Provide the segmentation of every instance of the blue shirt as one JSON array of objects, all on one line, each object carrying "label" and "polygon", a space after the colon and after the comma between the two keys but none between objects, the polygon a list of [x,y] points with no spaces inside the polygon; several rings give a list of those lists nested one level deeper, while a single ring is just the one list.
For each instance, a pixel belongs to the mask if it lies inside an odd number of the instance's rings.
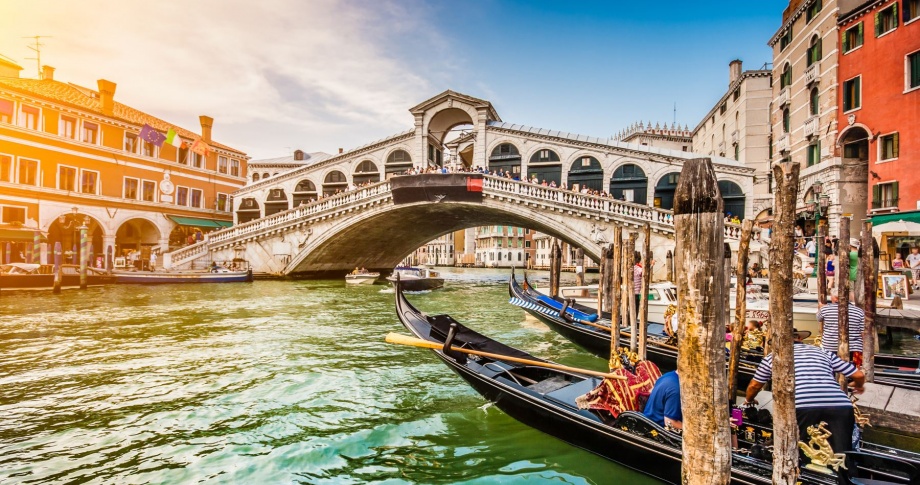
[{"label": "blue shirt", "polygon": [[664,374],[657,380],[651,393],[644,409],[643,414],[651,420],[664,427],[664,419],[667,418],[673,421],[682,421],[681,398],[680,394],[679,379],[675,370]]}]

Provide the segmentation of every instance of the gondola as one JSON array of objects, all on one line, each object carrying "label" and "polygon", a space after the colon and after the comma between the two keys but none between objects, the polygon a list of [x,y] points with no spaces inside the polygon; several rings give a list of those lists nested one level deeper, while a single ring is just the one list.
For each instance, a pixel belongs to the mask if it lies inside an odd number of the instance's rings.
[{"label": "gondola", "polygon": [[[605,412],[579,409],[574,400],[595,388],[602,380],[582,374],[516,363],[501,359],[470,356],[456,352],[451,348],[466,348],[543,362],[547,361],[496,341],[465,327],[448,315],[426,315],[407,301],[398,283],[395,292],[397,314],[400,321],[415,337],[442,348],[432,351],[446,365],[472,386],[480,394],[510,416],[525,424],[578,447],[630,468],[668,483],[679,483],[681,468],[681,437],[659,426],[637,411],[624,411],[615,419]],[[891,483],[910,483],[920,464],[920,456],[904,452],[907,460],[890,458],[895,451],[867,445],[873,451],[847,454],[850,473],[877,473],[880,469],[899,480]],[[750,456],[744,450],[732,453],[731,484],[771,484],[772,466],[768,461]],[[819,474],[804,468],[800,478],[801,483],[832,485],[839,483],[836,474]],[[858,463],[872,463],[872,471],[854,465]],[[753,445],[739,438],[742,448]],[[852,483],[849,475],[841,478],[843,483]]]},{"label": "gondola", "polygon": [[[610,314],[605,312],[602,317],[587,323],[576,317],[580,313],[587,313],[593,310],[577,303],[566,303],[556,298],[557,305],[546,305],[546,300],[550,298],[534,289],[525,278],[524,285],[518,283],[513,270],[509,282],[509,293],[512,303],[520,307],[558,333],[582,348],[599,357],[607,359],[610,353],[610,332],[591,324],[610,326]],[[886,354],[877,354],[875,360],[875,383],[916,390],[920,390],[920,361],[917,357]],[[676,369],[677,350],[675,346],[664,343],[667,337],[662,324],[650,322],[647,331],[649,338],[647,342],[647,357],[664,371]],[[738,389],[745,389],[763,356],[756,353],[743,351],[739,364],[738,381]],[[629,328],[621,328],[620,346],[629,346]],[[562,312],[560,306],[565,307],[566,311]]]}]

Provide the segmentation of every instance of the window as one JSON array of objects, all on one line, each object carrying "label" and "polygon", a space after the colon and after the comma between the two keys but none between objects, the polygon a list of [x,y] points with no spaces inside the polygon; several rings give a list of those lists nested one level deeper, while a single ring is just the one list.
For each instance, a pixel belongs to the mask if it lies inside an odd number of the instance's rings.
[{"label": "window", "polygon": [[216,208],[219,211],[228,211],[230,210],[228,194],[222,193],[217,193]]},{"label": "window", "polygon": [[155,202],[156,183],[152,181],[144,180],[142,183],[141,198],[143,201],[150,202]]},{"label": "window", "polygon": [[842,42],[843,52],[845,53],[853,50],[863,45],[863,23],[861,22],[856,25],[846,30],[843,35]]},{"label": "window", "polygon": [[903,10],[904,24],[915,19],[920,15],[920,0],[904,0],[904,6]]},{"label": "window", "polygon": [[196,168],[202,168],[203,162],[203,156],[197,153],[192,152],[191,154],[190,152],[191,162],[191,166],[195,167]]},{"label": "window", "polygon": [[820,162],[820,152],[821,150],[820,141],[815,143],[808,146],[807,151],[807,166],[812,166]]},{"label": "window", "polygon": [[726,104],[722,104],[720,107],[720,114],[724,114],[726,111]]},{"label": "window", "polygon": [[790,25],[789,29],[784,33],[780,39],[780,52],[786,49],[791,42],[793,37],[792,26]]},{"label": "window", "polygon": [[201,189],[191,189],[190,194],[190,206],[197,208],[202,208],[203,193]]},{"label": "window", "polygon": [[40,114],[40,109],[26,105],[22,105],[20,116],[20,126],[31,129],[36,130],[38,129],[38,122]]},{"label": "window", "polygon": [[35,160],[24,159],[20,158],[18,166],[18,183],[26,185],[38,185],[38,178],[39,162]]},{"label": "window", "polygon": [[177,149],[177,163],[184,164],[188,164],[189,160],[188,159],[190,151],[187,143],[182,142]]},{"label": "window", "polygon": [[156,149],[155,144],[145,141],[141,141],[141,154],[148,157],[155,157]]},{"label": "window", "polygon": [[124,178],[123,193],[123,198],[130,199],[137,199],[139,191],[139,180],[135,178],[126,177]]},{"label": "window", "polygon": [[581,160],[581,166],[584,167],[590,167],[591,165],[591,161],[590,157],[583,157]]},{"label": "window", "polygon": [[810,115],[819,115],[819,92],[817,88],[812,88],[810,95]]},{"label": "window", "polygon": [[83,121],[82,140],[83,142],[93,144],[97,144],[98,140],[98,134],[99,128],[97,124]]},{"label": "window", "polygon": [[59,127],[59,135],[68,138],[74,139],[76,134],[76,119],[72,117],[66,116],[61,116]]},{"label": "window", "polygon": [[812,42],[807,51],[806,59],[807,61],[807,65],[810,66],[820,61],[822,57],[822,43],[819,37],[815,35],[812,40]]},{"label": "window", "polygon": [[875,209],[898,207],[898,182],[890,182],[888,183],[884,183],[873,186],[873,195],[872,208]]},{"label": "window", "polygon": [[810,23],[817,15],[821,11],[822,7],[822,0],[817,0],[809,6],[806,11],[806,23]]},{"label": "window", "polygon": [[783,132],[785,133],[789,133],[790,129],[790,110],[787,108],[785,108],[782,113]]},{"label": "window", "polygon": [[124,151],[131,153],[136,153],[138,145],[138,135],[133,133],[126,132],[124,140]]},{"label": "window", "polygon": [[230,174],[233,176],[239,176],[240,174],[240,160],[234,159],[232,159],[231,162],[230,170]]},{"label": "window", "polygon": [[733,100],[733,101],[737,101],[739,99],[740,95],[740,89],[735,89],[732,96]]},{"label": "window", "polygon": [[780,80],[780,85],[781,89],[791,85],[792,81],[792,73],[791,66],[787,63],[784,67]]},{"label": "window", "polygon": [[98,194],[98,184],[99,172],[86,170],[81,170],[81,177],[80,181],[81,187],[81,193],[90,194]]},{"label": "window", "polygon": [[0,99],[0,122],[5,123],[11,123],[13,119],[14,107],[13,102],[9,100],[4,99]]},{"label": "window", "polygon": [[890,7],[875,13],[874,21],[875,27],[875,32],[876,38],[893,30],[898,27],[897,7],[897,3],[893,3]]},{"label": "window", "polygon": [[22,207],[3,206],[0,212],[0,222],[9,224],[10,223],[17,223],[24,224],[26,220],[26,209]]},{"label": "window", "polygon": [[224,173],[224,174],[228,173],[228,161],[227,157],[222,156],[218,158],[218,172],[220,173]]},{"label": "window", "polygon": [[741,160],[740,159],[740,146],[737,144],[735,144],[734,149],[734,159],[737,161]]},{"label": "window", "polygon": [[258,173],[254,173],[252,176],[253,183],[259,181],[259,175]]},{"label": "window", "polygon": [[188,187],[180,187],[182,186],[176,188],[176,205],[186,206],[188,205],[189,191]]},{"label": "window", "polygon": [[879,161],[897,159],[899,155],[899,137],[898,133],[893,133],[891,134],[881,136],[879,140]]},{"label": "window", "polygon": [[0,155],[0,182],[12,182],[12,167],[13,169],[12,161],[12,157],[5,155]]},{"label": "window", "polygon": [[920,51],[908,55],[906,58],[906,71],[907,89],[911,89],[920,87]]},{"label": "window", "polygon": [[60,190],[75,191],[76,187],[77,169],[72,167],[62,166],[58,166],[58,187]]},{"label": "window", "polygon": [[845,81],[843,87],[843,108],[844,112],[857,109],[861,107],[860,96],[861,92],[860,81],[860,76],[855,77],[855,78]]}]

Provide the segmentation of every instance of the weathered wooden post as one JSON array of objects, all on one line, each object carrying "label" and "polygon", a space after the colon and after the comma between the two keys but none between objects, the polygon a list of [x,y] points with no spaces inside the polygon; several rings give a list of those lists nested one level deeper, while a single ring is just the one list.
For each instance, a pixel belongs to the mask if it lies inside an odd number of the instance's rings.
[{"label": "weathered wooden post", "polygon": [[624,295],[626,302],[628,320],[630,327],[630,352],[636,352],[638,348],[638,342],[637,305],[635,290],[634,274],[637,254],[636,249],[637,233],[633,232],[629,236],[627,244],[627,254],[624,260],[625,273],[624,282]]},{"label": "weathered wooden post", "polygon": [[62,246],[60,241],[56,241],[54,247],[54,267],[53,294],[58,294],[61,292],[62,280]]},{"label": "weathered wooden post", "polygon": [[561,265],[561,249],[556,238],[553,238],[553,241],[551,249],[550,270],[550,296],[554,298],[558,296],[559,292]]},{"label": "weathered wooden post", "polygon": [[106,259],[105,266],[107,274],[112,274],[113,266],[113,247],[110,245],[108,245],[106,251]]},{"label": "weathered wooden post", "polygon": [[613,233],[613,241],[610,246],[610,255],[608,275],[608,303],[610,304],[611,326],[611,341],[609,367],[612,370],[620,367],[618,356],[618,351],[620,336],[620,313],[621,309],[619,304],[620,300],[619,296],[620,292],[620,264],[619,257],[622,251],[622,228],[615,225]]},{"label": "weathered wooden post", "polygon": [[735,274],[736,278],[736,300],[735,319],[732,325],[732,340],[730,346],[729,373],[729,392],[728,397],[730,402],[734,402],[737,391],[737,378],[743,332],[746,321],[746,286],[747,270],[749,259],[749,249],[753,225],[753,220],[745,219],[742,223],[742,229]]},{"label": "weathered wooden post", "polygon": [[874,358],[877,335],[874,323],[876,308],[877,288],[877,271],[876,267],[877,255],[875,239],[872,235],[872,225],[871,220],[867,220],[864,225],[861,241],[863,255],[860,260],[860,270],[863,275],[864,290],[863,307],[865,314],[865,322],[863,334],[863,366],[867,382],[874,382]]},{"label": "weathered wooden post", "polygon": [[795,210],[798,189],[800,168],[798,163],[784,162],[773,165],[773,175],[775,186],[774,230],[770,246],[769,278],[770,296],[770,348],[773,354],[772,369],[774,409],[773,414],[774,430],[773,469],[772,482],[776,485],[796,485],[798,462],[798,441],[799,435],[795,409],[795,390],[792,300]]},{"label": "weathered wooden post", "polygon": [[614,250],[614,244],[607,245],[607,258],[604,263],[605,264],[604,297],[603,305],[606,311],[611,312],[614,307],[613,303],[615,296],[615,287],[613,279],[614,273],[614,266],[613,262]]},{"label": "weathered wooden post", "polygon": [[819,303],[824,304],[827,302],[827,295],[826,256],[824,249],[824,242],[828,235],[828,228],[827,224],[820,224],[818,228],[819,239],[821,242],[820,246],[816,243],[818,254],[818,266],[816,274],[818,279],[817,281],[818,299]]},{"label": "weathered wooden post", "polygon": [[671,250],[668,250],[666,254],[667,277],[667,281],[672,283],[675,281],[674,276],[674,267],[673,254]]},{"label": "weathered wooden post", "polygon": [[[725,287],[723,293],[723,303],[724,325],[730,325],[731,320],[730,297],[730,283],[732,275],[731,260],[731,247],[726,241],[723,245],[723,275]],[[739,279],[737,284],[745,287],[745,280]]]},{"label": "weathered wooden post", "polygon": [[640,317],[638,344],[638,352],[640,359],[645,360],[647,355],[647,346],[648,306],[648,296],[652,270],[652,262],[650,238],[651,238],[651,231],[649,222],[644,224],[643,231],[644,238],[642,255],[643,265],[642,285],[640,292],[641,298],[638,312]]},{"label": "weathered wooden post", "polygon": [[575,266],[576,286],[581,286],[585,285],[585,268],[584,270],[585,259],[584,250],[580,247],[576,249],[575,256]]},{"label": "weathered wooden post", "polygon": [[605,309],[604,304],[604,295],[606,294],[605,283],[607,270],[606,265],[606,260],[609,258],[607,253],[609,250],[606,245],[601,245],[600,257],[598,263],[598,273],[599,271],[598,279],[597,302],[597,313],[600,317]]},{"label": "weathered wooden post", "polygon": [[686,484],[728,484],[730,477],[731,453],[729,424],[725,399],[727,387],[725,368],[723,294],[729,282],[723,281],[724,223],[723,205],[711,159],[699,158],[685,161],[674,196],[674,212],[679,325],[678,336],[679,348],[677,365],[680,382],[683,417],[683,441],[682,482]]},{"label": "weathered wooden post", "polygon": [[[837,259],[838,263],[836,271],[838,282],[838,357],[845,361],[850,361],[849,342],[849,315],[850,293],[850,217],[840,217],[839,241],[838,246],[839,254]],[[842,385],[845,385],[845,377],[839,375]]]},{"label": "weathered wooden post", "polygon": [[79,227],[80,239],[79,267],[80,275],[80,289],[83,290],[87,289],[87,269],[88,249],[87,232],[88,228],[84,223]]}]

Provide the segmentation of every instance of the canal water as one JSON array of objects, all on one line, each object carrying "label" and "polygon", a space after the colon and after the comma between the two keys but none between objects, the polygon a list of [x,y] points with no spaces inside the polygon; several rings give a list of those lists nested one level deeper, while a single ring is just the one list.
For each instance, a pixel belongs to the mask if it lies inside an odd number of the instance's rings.
[{"label": "canal water", "polygon": [[[573,484],[654,483],[650,479],[526,427],[491,406],[426,350],[384,344],[387,332],[404,331],[395,316],[392,291],[385,286],[346,287],[343,281],[258,281],[252,284],[143,286],[116,286],[61,293],[4,293],[0,299],[0,483],[300,483],[323,484],[376,483],[420,483],[515,484],[548,482]],[[507,303],[507,270],[453,269],[444,272],[448,282],[443,290],[409,296],[415,305],[426,312],[448,312],[474,329],[540,356],[567,364],[602,369],[606,362],[588,355]]]}]

